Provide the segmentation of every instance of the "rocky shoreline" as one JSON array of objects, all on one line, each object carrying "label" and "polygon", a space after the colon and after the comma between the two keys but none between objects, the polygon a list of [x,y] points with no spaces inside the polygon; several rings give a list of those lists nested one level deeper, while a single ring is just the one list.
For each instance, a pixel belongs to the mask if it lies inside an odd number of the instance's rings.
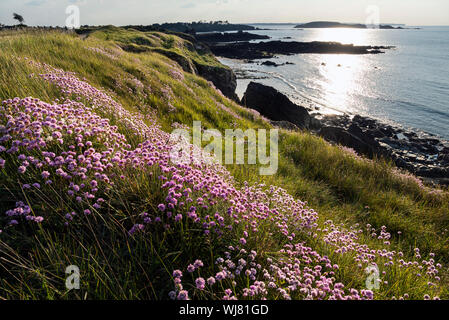
[{"label": "rocky shoreline", "polygon": [[[383,157],[392,160],[398,166],[418,176],[427,182],[443,185],[449,185],[449,142],[441,140],[434,135],[414,132],[367,117],[346,115],[322,115],[311,109],[295,104],[285,95],[273,88],[251,81],[241,101],[242,105],[256,110],[271,121],[274,126],[290,130],[306,129],[333,143],[340,144],[353,149],[358,153],[371,157]],[[249,61],[272,58],[278,55],[289,55],[303,53],[335,53],[358,54],[373,54],[384,53],[384,50],[395,48],[388,46],[362,46],[346,45],[334,42],[295,42],[273,41],[253,43],[247,42],[234,42],[230,43],[210,42],[205,41],[215,56]],[[275,67],[281,65],[265,59],[262,64]],[[215,34],[212,38],[225,40],[226,34]],[[237,37],[248,37],[252,34],[241,32]],[[231,88],[236,88],[233,80]],[[225,95],[230,96],[229,89]],[[234,95],[232,99],[237,100]]]},{"label": "rocky shoreline", "polygon": [[205,42],[209,44],[215,43],[232,42],[241,41],[262,40],[266,40],[271,38],[265,35],[261,35],[240,31],[239,32],[227,33],[214,32],[210,33],[196,34],[195,38],[199,41]]},{"label": "rocky shoreline", "polygon": [[207,43],[214,55],[234,59],[251,60],[272,58],[278,55],[287,55],[311,53],[324,54],[378,54],[383,53],[387,50],[395,47],[389,46],[358,46],[351,44],[343,44],[336,42],[322,42],[316,41],[312,42],[278,41],[269,41],[256,43],[244,42],[222,43]]},{"label": "rocky shoreline", "polygon": [[291,130],[307,129],[321,136],[329,142],[341,144],[369,157],[383,157],[391,159],[399,168],[403,168],[420,177],[427,182],[444,185],[449,185],[449,142],[440,140],[435,136],[428,134],[420,134],[387,124],[371,118],[358,115],[353,116],[347,115],[331,115],[323,116],[319,114],[312,114],[311,110],[295,104],[285,95],[273,88],[251,81],[242,99],[242,105],[256,110],[272,121],[272,124],[278,127]]},{"label": "rocky shoreline", "polygon": [[[247,107],[254,109],[270,120],[274,126],[290,130],[306,129],[333,143],[337,143],[353,149],[358,153],[371,157],[384,157],[392,160],[399,167],[407,170],[428,182],[444,185],[449,185],[449,142],[440,140],[437,136],[420,134],[387,124],[371,118],[358,115],[321,115],[314,109],[301,106],[294,103],[285,95],[273,88],[251,81],[241,101],[235,93],[236,85],[236,75],[231,69],[203,70],[202,65],[194,65],[194,72],[213,82],[225,95]],[[196,46],[200,46],[201,42],[206,42],[214,55],[230,58],[253,60],[272,58],[277,54],[288,55],[302,53],[332,53],[377,54],[393,47],[379,46],[364,46],[344,45],[332,42],[293,42],[273,41],[254,43],[245,42],[221,43],[221,41],[243,39],[255,35],[245,32],[239,32],[231,35],[219,33],[196,36],[193,42]],[[282,65],[266,60],[259,63],[274,67]],[[204,37],[200,41],[197,37]]]}]

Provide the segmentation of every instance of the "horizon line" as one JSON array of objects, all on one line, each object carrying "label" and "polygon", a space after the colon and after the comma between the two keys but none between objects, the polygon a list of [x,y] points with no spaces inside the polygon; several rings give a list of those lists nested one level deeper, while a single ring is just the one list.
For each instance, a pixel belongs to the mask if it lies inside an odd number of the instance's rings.
[{"label": "horizon line", "polygon": [[[107,24],[82,24],[82,26],[106,26],[110,25],[119,27],[122,26],[140,26],[150,26],[156,24],[167,24],[184,23],[188,23],[199,22],[197,21],[179,21],[175,22],[158,22],[146,24],[115,24],[111,23]],[[297,25],[309,23],[310,22],[233,22],[228,24],[235,25]],[[410,27],[449,27],[449,24],[445,25],[439,25],[441,24],[433,25],[428,24],[418,25],[412,25],[401,23],[379,23],[379,25],[405,26]],[[64,27],[64,25],[59,25],[57,24],[53,25],[31,24],[29,25],[25,23],[24,25],[30,27]],[[362,24],[364,23],[344,22],[338,22],[345,24]],[[323,20],[314,20],[313,22],[320,21],[333,22],[337,22],[339,21]],[[4,26],[13,26],[17,24],[8,25],[4,24]],[[210,23],[207,20],[206,23]]]}]

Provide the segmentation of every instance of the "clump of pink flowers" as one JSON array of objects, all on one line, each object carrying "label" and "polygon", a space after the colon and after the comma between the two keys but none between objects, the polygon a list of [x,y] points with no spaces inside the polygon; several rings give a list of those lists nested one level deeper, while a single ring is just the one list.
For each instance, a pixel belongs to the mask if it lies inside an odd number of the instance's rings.
[{"label": "clump of pink flowers", "polygon": [[98,47],[88,47],[88,51],[89,50],[93,52],[98,53],[107,57],[113,60],[117,60],[123,53],[121,48],[117,46],[115,49],[106,48]]}]

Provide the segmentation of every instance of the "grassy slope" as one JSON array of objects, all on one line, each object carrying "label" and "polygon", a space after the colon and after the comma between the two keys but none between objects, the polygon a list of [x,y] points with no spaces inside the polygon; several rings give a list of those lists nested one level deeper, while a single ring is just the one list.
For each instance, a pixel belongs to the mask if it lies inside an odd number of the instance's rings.
[{"label": "grassy slope", "polygon": [[[127,179],[116,184],[114,201],[110,205],[111,218],[86,221],[81,231],[67,233],[56,228],[52,232],[35,226],[36,232],[24,230],[1,235],[3,259],[0,263],[13,271],[12,275],[0,270],[0,298],[138,298],[165,299],[172,286],[169,282],[171,270],[186,267],[192,257],[204,257],[222,254],[224,240],[207,241],[192,230],[167,234],[157,230],[147,239],[128,239],[121,222],[135,215],[140,208],[150,205],[156,206],[162,195],[157,181],[132,171],[124,173]],[[142,33],[137,31],[108,28],[97,31],[83,40],[78,36],[57,33],[23,32],[0,32],[0,100],[16,97],[32,96],[49,102],[61,96],[56,88],[28,75],[38,71],[17,58],[25,57],[73,72],[94,86],[115,92],[116,98],[124,107],[144,114],[156,112],[163,130],[170,131],[174,122],[191,125],[193,120],[202,120],[203,127],[216,128],[223,131],[227,128],[270,127],[267,123],[220,95],[202,78],[183,72],[184,80],[173,79],[173,70],[178,70],[173,61],[149,48],[173,51],[199,63],[219,66],[213,57],[196,53],[189,41],[155,32]],[[393,234],[391,248],[402,251],[411,258],[415,247],[420,247],[424,253],[435,252],[437,261],[445,263],[449,262],[448,237],[447,238],[449,195],[421,187],[415,180],[395,173],[391,165],[382,160],[368,161],[356,157],[308,133],[281,131],[279,169],[275,176],[259,177],[256,166],[227,166],[237,182],[262,182],[283,187],[291,194],[305,201],[320,214],[320,226],[328,219],[351,226],[357,223],[363,226],[368,223],[378,229],[384,225]],[[377,298],[397,296],[407,293],[419,299],[428,289],[425,280],[396,268],[387,274],[388,285],[382,286]],[[353,260],[339,255],[321,241],[304,236],[304,241],[323,255],[327,255],[341,266],[335,277],[349,286],[363,288],[365,276],[362,270],[357,269]],[[5,213],[22,194],[4,168],[2,174],[0,211]],[[88,271],[83,276],[84,290],[67,292],[63,289],[64,265],[75,264]],[[265,236],[265,242],[254,244],[255,248],[279,248],[284,244]],[[367,233],[360,235],[360,241],[374,248],[382,246]],[[442,284],[435,294],[447,298],[446,274],[442,274]],[[141,53],[124,52],[116,46],[144,47]],[[87,48],[102,48],[117,57],[107,56]],[[62,204],[53,203],[50,210],[66,212]],[[219,108],[218,103],[231,109],[239,118]],[[231,232],[226,241],[233,244],[237,242]],[[135,86],[135,78],[145,85],[143,90]],[[49,205],[45,201],[34,199],[43,208]],[[121,132],[131,139],[132,134],[122,127]],[[195,245],[195,241],[206,241],[206,247]],[[171,97],[164,95],[168,87],[173,93]]]}]

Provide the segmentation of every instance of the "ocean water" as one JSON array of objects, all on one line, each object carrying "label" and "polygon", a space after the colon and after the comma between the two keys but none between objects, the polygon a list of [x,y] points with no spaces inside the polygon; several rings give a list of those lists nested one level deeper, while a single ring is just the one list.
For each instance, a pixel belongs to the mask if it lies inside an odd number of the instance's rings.
[{"label": "ocean water", "polygon": [[294,29],[294,25],[253,25],[260,28],[268,28],[272,30],[260,30],[251,32],[268,35],[274,40],[293,41],[334,41],[359,45],[393,45],[396,49],[386,50],[385,54],[370,55],[322,54],[303,54],[288,56],[281,56],[269,60],[279,63],[291,62],[295,64],[276,67],[262,66],[257,63],[245,63],[241,61],[222,58],[220,60],[234,69],[238,75],[244,74],[243,78],[248,76],[257,79],[238,79],[237,94],[241,97],[250,81],[256,81],[276,88],[286,94],[294,101],[300,104],[318,108],[320,113],[326,114],[331,113],[339,114],[344,113],[365,115],[409,129],[430,133],[449,140],[449,27],[423,27],[419,30],[329,29]]}]

